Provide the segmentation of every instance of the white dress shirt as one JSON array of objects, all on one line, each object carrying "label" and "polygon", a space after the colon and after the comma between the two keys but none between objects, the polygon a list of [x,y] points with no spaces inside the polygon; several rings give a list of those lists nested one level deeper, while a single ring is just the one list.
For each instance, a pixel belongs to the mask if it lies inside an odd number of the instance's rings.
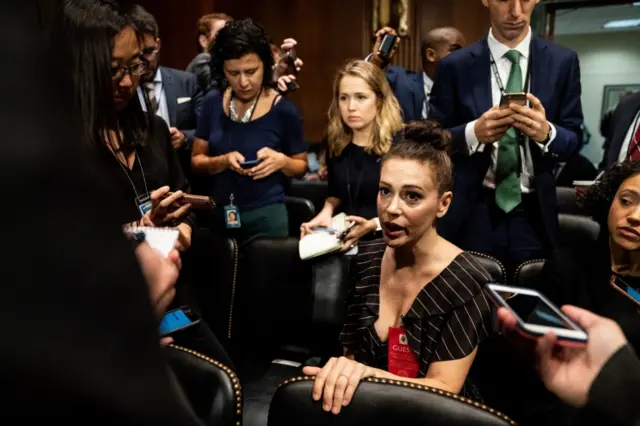
[{"label": "white dress shirt", "polygon": [[434,83],[427,74],[423,71],[424,92],[425,96],[425,101],[424,101],[421,115],[422,119],[427,119],[428,115],[428,108],[430,93],[433,87]]},{"label": "white dress shirt", "polygon": [[[166,94],[164,88],[162,80],[162,75],[159,67],[154,77],[155,88],[154,89],[156,98],[158,102],[158,109],[156,115],[160,116],[167,124],[168,127],[171,127],[169,115],[168,110]],[[141,85],[137,90],[142,109],[146,112],[146,106],[145,104],[142,90],[144,90]]]},{"label": "white dress shirt", "polygon": [[637,129],[640,124],[640,111],[636,115],[634,120],[628,130],[624,140],[621,147],[618,158],[618,162],[619,164],[623,162],[627,159],[629,149],[632,139],[634,136]]},{"label": "white dress shirt", "polygon": [[[491,29],[487,38],[489,49],[495,60],[499,75],[505,87],[513,64],[504,56],[511,48],[499,42],[493,35]],[[523,193],[533,192],[534,169],[529,144],[525,143],[519,148],[522,160],[521,189]],[[485,149],[489,149],[487,144],[481,144],[474,133],[476,120],[467,124],[465,128],[465,137],[470,155],[476,152],[481,152]],[[526,79],[527,70],[529,62],[532,32],[530,27],[527,36],[515,49],[521,54],[520,63],[523,79]],[[497,161],[499,140],[492,144],[492,163],[483,182],[483,186],[490,188],[495,188],[495,176]],[[502,94],[493,72],[490,68],[491,84],[492,102],[494,106],[499,104]],[[545,152],[556,136],[556,129],[550,122],[550,139],[547,144],[535,143]],[[522,90],[528,91],[528,88]]]}]

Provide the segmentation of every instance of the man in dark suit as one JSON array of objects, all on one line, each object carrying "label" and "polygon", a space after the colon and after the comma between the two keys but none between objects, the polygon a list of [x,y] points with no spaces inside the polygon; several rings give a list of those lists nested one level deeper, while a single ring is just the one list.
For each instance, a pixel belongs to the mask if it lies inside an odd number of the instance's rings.
[{"label": "man in dark suit", "polygon": [[[580,97],[581,93],[579,62],[575,52],[532,35],[530,20],[537,0],[481,0],[490,11],[491,29],[486,38],[453,53],[441,61],[430,100],[431,116],[452,132],[455,169],[454,198],[449,212],[439,223],[440,233],[463,248],[492,255],[503,261],[511,271],[522,261],[544,256],[555,243],[558,227],[553,170],[556,162],[565,160],[580,149],[582,142],[580,126],[583,120]],[[499,107],[503,93],[528,92],[524,107],[513,102]]]},{"label": "man in dark suit", "polygon": [[149,69],[143,77],[141,86],[138,90],[143,105],[142,91],[145,90],[149,98],[151,105],[155,110],[157,115],[163,118],[167,124],[171,133],[173,146],[177,151],[186,176],[191,179],[190,160],[196,125],[202,102],[203,93],[194,74],[175,69],[159,66],[160,58],[161,41],[159,37],[159,29],[155,18],[141,6],[137,5],[132,13],[132,18],[139,31],[143,34],[142,47],[142,54],[149,64]]},{"label": "man in dark suit", "polygon": [[[461,48],[466,44],[465,38],[459,30],[451,27],[435,28],[428,32],[421,44],[422,70],[414,72],[398,66],[390,67],[385,74],[402,109],[404,121],[408,122],[427,118],[429,114],[428,105],[430,93],[433,87],[438,63],[452,52]],[[378,38],[394,30],[384,28],[378,35]]]},{"label": "man in dark suit", "polygon": [[607,138],[604,145],[604,157],[600,167],[605,170],[616,164],[627,160],[640,161],[640,126],[640,91],[623,97],[620,101],[609,121],[605,132]]}]

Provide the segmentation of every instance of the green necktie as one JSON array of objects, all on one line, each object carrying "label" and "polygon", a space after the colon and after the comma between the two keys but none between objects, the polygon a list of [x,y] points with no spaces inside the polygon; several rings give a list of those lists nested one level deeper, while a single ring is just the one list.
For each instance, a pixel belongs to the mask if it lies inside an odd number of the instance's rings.
[{"label": "green necktie", "polygon": [[[515,128],[509,128],[507,132],[499,141],[496,172],[496,187],[495,198],[497,206],[504,211],[508,213],[521,202],[521,193],[520,178],[518,172],[518,164],[519,148],[517,140],[517,134]],[[519,92],[523,92],[523,82],[522,73],[520,65],[520,58],[521,54],[516,50],[510,50],[504,55],[512,64],[505,91],[508,93]]]}]

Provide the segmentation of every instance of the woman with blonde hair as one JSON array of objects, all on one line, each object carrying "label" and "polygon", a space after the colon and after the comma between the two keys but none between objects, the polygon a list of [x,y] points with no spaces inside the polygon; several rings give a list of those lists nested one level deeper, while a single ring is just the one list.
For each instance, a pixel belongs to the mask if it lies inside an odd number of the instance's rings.
[{"label": "woman with blonde hair", "polygon": [[379,229],[376,206],[376,201],[380,176],[380,158],[388,152],[391,147],[394,136],[403,126],[400,107],[396,100],[383,72],[373,64],[360,60],[350,60],[337,71],[333,87],[333,99],[328,113],[329,121],[327,140],[328,144],[328,154],[327,163],[329,194],[320,213],[309,222],[301,225],[301,236],[311,233],[314,228],[331,227],[331,218],[340,211],[348,215],[347,219],[357,224],[345,238],[343,250],[347,250],[364,237]]}]

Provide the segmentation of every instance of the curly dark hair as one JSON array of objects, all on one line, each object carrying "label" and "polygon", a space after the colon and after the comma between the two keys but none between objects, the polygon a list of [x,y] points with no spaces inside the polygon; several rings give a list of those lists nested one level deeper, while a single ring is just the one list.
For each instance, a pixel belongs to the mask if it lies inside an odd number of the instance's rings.
[{"label": "curly dark hair", "polygon": [[605,172],[599,181],[590,187],[581,202],[586,211],[594,220],[600,224],[602,231],[607,230],[607,223],[609,212],[615,196],[619,188],[625,180],[640,173],[640,161],[634,162],[626,162],[614,166]]},{"label": "curly dark hair", "polygon": [[436,183],[440,194],[452,190],[453,182],[453,164],[450,155],[451,149],[452,137],[450,133],[439,125],[436,121],[428,120],[422,121],[413,121],[407,124],[399,133],[401,136],[397,142],[393,144],[389,151],[383,158],[383,162],[393,158],[412,159],[427,163],[433,166],[436,172]]},{"label": "curly dark hair", "polygon": [[217,33],[215,40],[210,49],[211,59],[211,66],[212,80],[216,82],[221,91],[228,87],[228,82],[224,75],[224,62],[228,60],[238,59],[248,54],[254,53],[259,57],[263,64],[264,71],[262,83],[264,87],[275,87],[273,80],[273,69],[274,63],[270,43],[270,39],[263,27],[249,19],[227,22],[223,28]]}]

